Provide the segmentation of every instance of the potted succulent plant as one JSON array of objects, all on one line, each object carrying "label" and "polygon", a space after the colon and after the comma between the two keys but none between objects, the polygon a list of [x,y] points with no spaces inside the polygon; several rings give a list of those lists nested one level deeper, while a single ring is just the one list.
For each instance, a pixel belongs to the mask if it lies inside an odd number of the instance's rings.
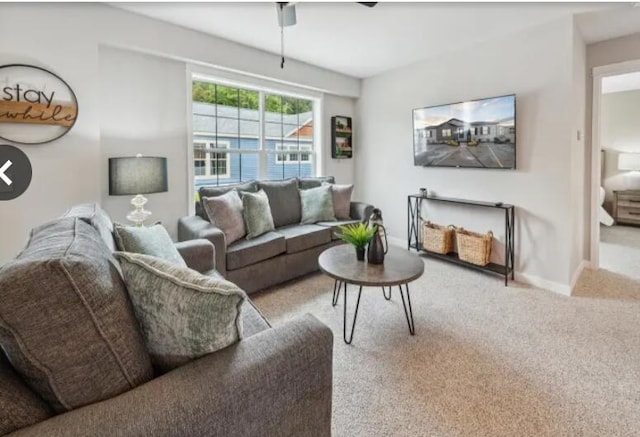
[{"label": "potted succulent plant", "polygon": [[356,250],[357,259],[360,261],[364,261],[365,253],[365,249],[377,230],[369,228],[363,223],[358,223],[339,227],[340,232],[336,232],[336,236],[342,240],[354,246]]}]

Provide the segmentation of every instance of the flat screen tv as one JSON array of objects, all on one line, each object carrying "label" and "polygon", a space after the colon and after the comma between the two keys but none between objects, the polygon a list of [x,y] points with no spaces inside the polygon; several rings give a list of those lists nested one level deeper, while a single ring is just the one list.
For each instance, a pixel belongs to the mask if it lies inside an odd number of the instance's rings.
[{"label": "flat screen tv", "polygon": [[508,169],[516,169],[516,95],[502,96],[437,106],[427,107],[413,110],[414,152],[414,162],[415,166],[436,167]]}]

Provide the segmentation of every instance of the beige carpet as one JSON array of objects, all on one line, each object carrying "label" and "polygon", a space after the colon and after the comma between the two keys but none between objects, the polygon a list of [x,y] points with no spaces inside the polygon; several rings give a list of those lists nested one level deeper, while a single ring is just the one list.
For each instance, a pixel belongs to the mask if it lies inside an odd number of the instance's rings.
[{"label": "beige carpet", "polygon": [[604,226],[600,227],[601,234],[600,241],[600,266],[604,269],[627,276],[640,281],[640,227],[615,225],[610,227]]},{"label": "beige carpet", "polygon": [[[473,437],[526,436],[582,437],[640,436],[640,284],[615,273],[587,271],[581,279],[575,297],[570,298],[517,284],[506,289],[500,279],[438,261],[425,260],[425,275],[411,285],[417,336],[409,335],[399,295],[395,289],[392,302],[384,301],[380,288],[364,290],[353,343],[350,347],[342,341],[342,298],[336,308],[331,307],[333,281],[319,274],[252,296],[257,305],[275,325],[303,313],[313,313],[334,331],[334,388],[333,437],[414,436]],[[350,288],[349,307],[355,303],[355,288]]]}]

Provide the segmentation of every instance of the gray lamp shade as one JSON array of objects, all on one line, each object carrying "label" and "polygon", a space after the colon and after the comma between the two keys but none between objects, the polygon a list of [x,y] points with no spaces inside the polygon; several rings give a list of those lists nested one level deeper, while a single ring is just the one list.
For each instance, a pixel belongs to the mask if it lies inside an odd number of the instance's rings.
[{"label": "gray lamp shade", "polygon": [[121,157],[109,159],[109,195],[131,195],[155,193],[168,191],[167,164],[167,159],[160,157]]}]

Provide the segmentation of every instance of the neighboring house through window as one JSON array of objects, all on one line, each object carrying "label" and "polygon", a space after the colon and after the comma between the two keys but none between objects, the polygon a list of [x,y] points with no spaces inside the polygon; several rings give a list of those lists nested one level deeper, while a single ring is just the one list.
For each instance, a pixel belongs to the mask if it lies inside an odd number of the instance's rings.
[{"label": "neighboring house through window", "polygon": [[192,78],[192,133],[194,189],[207,185],[229,184],[256,179],[281,179],[316,175],[316,158],[318,150],[314,133],[316,121],[316,99],[296,97],[264,91],[258,88],[229,86],[195,74]]}]

